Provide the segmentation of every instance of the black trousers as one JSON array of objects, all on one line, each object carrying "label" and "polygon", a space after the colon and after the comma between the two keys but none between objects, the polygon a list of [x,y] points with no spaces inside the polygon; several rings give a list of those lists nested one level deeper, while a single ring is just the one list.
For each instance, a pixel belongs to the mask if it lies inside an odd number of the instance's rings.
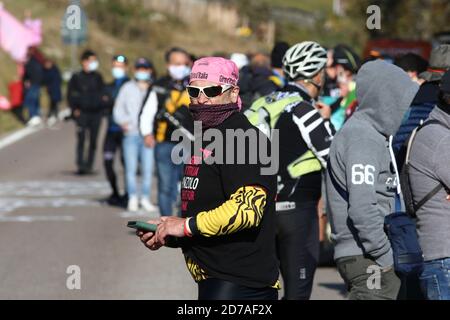
[{"label": "black trousers", "polygon": [[50,100],[50,104],[49,109],[48,118],[53,117],[51,116],[57,117],[58,113],[58,106],[59,102],[54,100]]},{"label": "black trousers", "polygon": [[79,171],[91,171],[95,160],[95,154],[97,146],[97,139],[100,125],[101,125],[102,113],[87,113],[81,112],[80,116],[76,119],[77,129],[77,156],[76,161]]},{"label": "black trousers", "polygon": [[[117,182],[117,176],[114,169],[114,161],[117,151],[120,150],[120,153],[122,166],[124,166],[124,162],[122,144],[123,135],[120,131],[118,132],[107,132],[105,138],[103,148],[103,154],[104,166],[107,179],[111,187],[114,196],[119,196],[119,192]],[[124,185],[126,186],[126,182]]]},{"label": "black trousers", "polygon": [[198,283],[198,299],[201,300],[278,300],[278,294],[277,289],[269,287],[261,288],[252,288],[233,283],[228,281],[215,278],[209,278]]},{"label": "black trousers", "polygon": [[16,118],[23,124],[25,124],[27,120],[26,121],[25,117],[23,113],[24,112],[24,108],[23,104],[12,109],[11,111]]},{"label": "black trousers", "polygon": [[296,203],[295,209],[276,212],[277,226],[277,252],[280,263],[280,269],[284,284],[285,294],[283,299],[292,300],[308,300],[311,296],[313,281],[319,258],[320,243],[319,240],[319,227],[317,211],[317,202],[312,201],[304,203]]}]

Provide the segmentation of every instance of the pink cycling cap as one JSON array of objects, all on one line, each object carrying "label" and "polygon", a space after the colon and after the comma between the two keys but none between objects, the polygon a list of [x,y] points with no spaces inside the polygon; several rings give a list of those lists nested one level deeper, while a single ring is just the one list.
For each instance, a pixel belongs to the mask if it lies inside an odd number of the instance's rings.
[{"label": "pink cycling cap", "polygon": [[195,61],[190,76],[190,82],[198,80],[204,80],[212,82],[219,84],[237,86],[239,78],[239,71],[236,65],[233,61],[224,58],[218,57],[205,57]]},{"label": "pink cycling cap", "polygon": [[[208,81],[222,85],[230,85],[237,86],[239,78],[239,69],[233,61],[220,57],[205,57],[195,61],[191,71],[189,83],[198,80],[203,80]],[[241,97],[238,97],[237,103],[240,109],[242,105]]]}]

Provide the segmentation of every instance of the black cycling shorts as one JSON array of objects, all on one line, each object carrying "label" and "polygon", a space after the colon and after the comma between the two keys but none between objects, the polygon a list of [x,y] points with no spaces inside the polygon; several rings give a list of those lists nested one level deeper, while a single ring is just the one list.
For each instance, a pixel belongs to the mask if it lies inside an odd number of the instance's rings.
[{"label": "black cycling shorts", "polygon": [[252,288],[233,283],[228,281],[215,278],[209,278],[198,283],[198,299],[201,300],[278,300],[278,290],[270,287],[260,288]]}]

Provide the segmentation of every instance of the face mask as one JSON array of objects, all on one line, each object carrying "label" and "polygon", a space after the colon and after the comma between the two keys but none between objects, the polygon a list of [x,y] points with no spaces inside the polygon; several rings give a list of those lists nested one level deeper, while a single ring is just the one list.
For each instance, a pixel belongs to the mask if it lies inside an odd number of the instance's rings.
[{"label": "face mask", "polygon": [[189,109],[193,117],[194,121],[202,121],[202,128],[206,129],[220,125],[224,121],[233,114],[239,112],[239,108],[238,103],[231,103],[227,104],[216,104],[212,105],[202,104],[190,104]]},{"label": "face mask", "polygon": [[99,66],[99,62],[97,60],[93,60],[95,61],[90,62],[88,66],[89,71],[95,71],[97,70]]},{"label": "face mask", "polygon": [[150,73],[148,72],[142,71],[138,71],[136,72],[135,73],[135,79],[138,81],[150,81],[151,79]]},{"label": "face mask", "polygon": [[341,83],[344,84],[348,83],[348,79],[346,75],[339,74],[337,77],[337,83]]},{"label": "face mask", "polygon": [[171,77],[176,80],[181,80],[185,78],[190,75],[191,70],[188,66],[184,65],[174,66],[176,65],[170,65],[168,69]]},{"label": "face mask", "polygon": [[114,78],[115,79],[120,79],[126,76],[124,75],[126,74],[124,69],[122,68],[117,67],[113,67],[112,70],[112,75]]}]

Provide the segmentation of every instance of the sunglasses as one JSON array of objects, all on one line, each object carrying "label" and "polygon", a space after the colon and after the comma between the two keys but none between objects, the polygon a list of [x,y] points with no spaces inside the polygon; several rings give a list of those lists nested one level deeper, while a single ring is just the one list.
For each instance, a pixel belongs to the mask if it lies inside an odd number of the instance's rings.
[{"label": "sunglasses", "polygon": [[228,90],[232,88],[232,86],[228,85],[219,85],[217,86],[210,86],[204,87],[188,86],[186,87],[188,93],[191,98],[197,98],[201,95],[199,94],[202,93],[208,98],[211,98],[216,97],[222,94]]}]

